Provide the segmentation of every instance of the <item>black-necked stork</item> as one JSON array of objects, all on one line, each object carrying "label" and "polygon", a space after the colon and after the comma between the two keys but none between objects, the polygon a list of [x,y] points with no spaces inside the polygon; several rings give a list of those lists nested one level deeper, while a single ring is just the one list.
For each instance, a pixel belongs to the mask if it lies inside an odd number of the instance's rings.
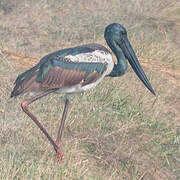
[{"label": "black-necked stork", "polygon": [[[114,23],[107,26],[105,30],[104,36],[107,43],[110,48],[115,55],[117,59],[117,63],[115,65],[110,51],[103,46],[98,44],[89,44],[61,50],[52,53],[42,58],[38,64],[18,76],[15,82],[15,86],[11,94],[11,98],[28,92],[34,92],[38,94],[30,99],[26,100],[21,103],[21,106],[24,112],[33,120],[48,139],[55,149],[58,160],[61,161],[62,159],[62,152],[61,141],[62,133],[67,112],[69,103],[68,95],[73,93],[82,92],[94,87],[103,80],[104,76],[117,77],[122,75],[126,72],[127,66],[127,59],[134,71],[142,82],[148,88],[151,93],[155,95],[155,93],[142,68],[138,61],[133,49],[128,39],[126,29],[121,25],[117,23]],[[52,139],[44,127],[40,123],[36,118],[28,109],[28,105],[40,98],[53,92],[66,93],[65,105],[58,133],[56,142]]]}]

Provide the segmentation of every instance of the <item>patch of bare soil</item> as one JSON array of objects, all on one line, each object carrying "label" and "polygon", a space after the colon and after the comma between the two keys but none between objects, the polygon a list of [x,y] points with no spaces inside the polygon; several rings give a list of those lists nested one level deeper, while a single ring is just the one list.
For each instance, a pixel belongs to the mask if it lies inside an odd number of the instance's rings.
[{"label": "patch of bare soil", "polygon": [[143,66],[147,67],[147,68],[151,69],[151,71],[157,72],[161,72],[162,77],[166,78],[169,82],[171,84],[175,87],[180,87],[180,67],[178,66],[177,66],[173,68],[172,65],[168,64],[169,63],[164,63],[160,62],[147,59],[140,59]]},{"label": "patch of bare soil", "polygon": [[[150,69],[153,73],[158,74],[158,78],[157,81],[159,81],[159,84],[157,87],[158,87],[162,90],[157,94],[161,95],[158,97],[160,98],[158,103],[157,103],[159,107],[157,108],[159,109],[164,113],[164,117],[165,115],[168,122],[173,123],[177,126],[180,126],[180,113],[179,109],[180,105],[180,67],[178,66],[173,67],[173,66],[167,63],[163,62],[154,61],[146,59],[142,59],[141,62],[142,65],[148,69]],[[163,79],[160,81],[158,79]]]}]

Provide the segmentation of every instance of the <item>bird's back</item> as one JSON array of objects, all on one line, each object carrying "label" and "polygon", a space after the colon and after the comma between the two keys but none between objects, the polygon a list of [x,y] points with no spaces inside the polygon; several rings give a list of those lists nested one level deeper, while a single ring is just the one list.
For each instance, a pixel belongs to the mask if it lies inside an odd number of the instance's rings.
[{"label": "bird's back", "polygon": [[39,92],[46,91],[52,89],[58,89],[62,92],[71,92],[82,91],[90,88],[94,86],[99,83],[102,78],[106,75],[110,73],[114,65],[111,54],[105,47],[98,44],[86,44],[88,45],[78,46],[73,48],[69,48],[65,49],[49,54],[41,59],[39,63],[30,69],[18,76],[15,82],[15,86],[11,94],[11,97],[28,92]]}]

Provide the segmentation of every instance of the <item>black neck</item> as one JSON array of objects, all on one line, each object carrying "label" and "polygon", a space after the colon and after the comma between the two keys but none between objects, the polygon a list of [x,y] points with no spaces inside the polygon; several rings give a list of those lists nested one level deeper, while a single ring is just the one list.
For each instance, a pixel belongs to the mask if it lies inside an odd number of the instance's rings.
[{"label": "black neck", "polygon": [[107,40],[107,43],[115,55],[117,59],[117,64],[115,64],[113,69],[109,75],[107,76],[113,77],[117,77],[121,76],[126,72],[127,68],[127,62],[125,57],[121,49],[115,42],[110,41],[108,42]]}]

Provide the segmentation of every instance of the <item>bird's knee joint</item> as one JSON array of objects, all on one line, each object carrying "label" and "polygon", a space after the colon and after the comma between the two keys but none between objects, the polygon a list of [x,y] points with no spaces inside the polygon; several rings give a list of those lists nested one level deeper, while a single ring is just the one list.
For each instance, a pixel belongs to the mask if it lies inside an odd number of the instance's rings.
[{"label": "bird's knee joint", "polygon": [[21,104],[22,109],[25,109],[26,108],[28,104],[27,101],[23,101]]}]

